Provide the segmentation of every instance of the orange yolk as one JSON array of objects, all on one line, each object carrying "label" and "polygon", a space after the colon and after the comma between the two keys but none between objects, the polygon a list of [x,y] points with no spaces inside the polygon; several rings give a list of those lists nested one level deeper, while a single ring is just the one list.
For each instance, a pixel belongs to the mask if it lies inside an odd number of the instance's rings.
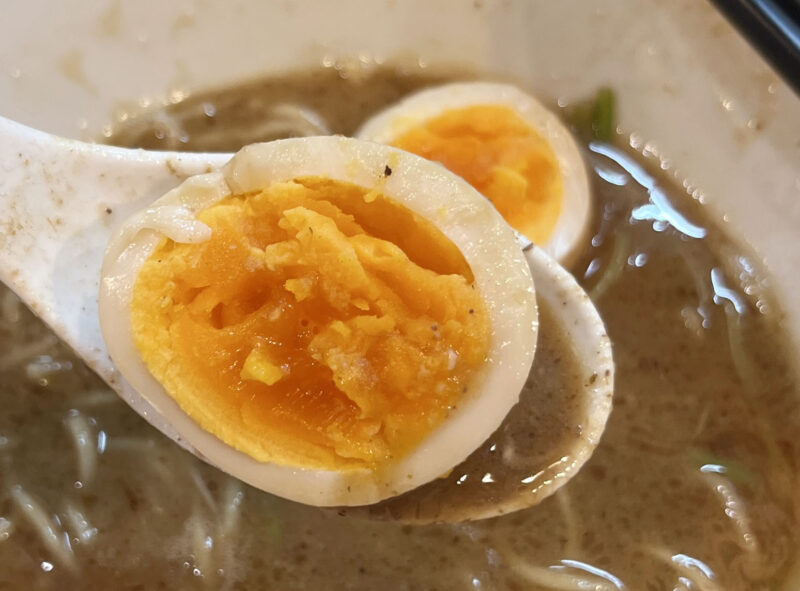
[{"label": "orange yolk", "polygon": [[228,197],[196,216],[213,230],[211,239],[200,244],[180,244],[165,238],[139,270],[133,292],[131,318],[135,344],[150,372],[189,415],[205,429],[257,460],[322,469],[376,468],[411,451],[466,396],[485,362],[490,338],[488,314],[462,253],[432,224],[375,191],[315,177],[274,184],[255,194]]},{"label": "orange yolk", "polygon": [[466,180],[493,203],[495,207],[509,224],[534,242],[543,243],[548,240],[560,213],[563,189],[558,164],[549,144],[511,109],[504,106],[482,105],[449,110],[443,114],[408,132],[392,142],[394,146],[440,163]]}]

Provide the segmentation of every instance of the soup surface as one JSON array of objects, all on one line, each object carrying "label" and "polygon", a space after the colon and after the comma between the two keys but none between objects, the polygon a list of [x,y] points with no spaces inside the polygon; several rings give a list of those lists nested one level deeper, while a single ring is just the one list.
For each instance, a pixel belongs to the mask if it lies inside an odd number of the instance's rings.
[{"label": "soup surface", "polygon": [[[650,161],[627,150],[596,142],[586,145],[598,210],[592,239],[574,270],[598,306],[614,343],[617,368],[615,406],[602,442],[582,471],[554,496],[529,509],[498,518],[465,524],[412,526],[389,521],[375,521],[291,503],[250,488],[199,461],[156,432],[114,395],[3,287],[0,298],[0,588],[59,589],[469,589],[794,590],[800,586],[800,440],[800,403],[776,304],[770,300],[757,264],[716,226],[684,191],[649,176]],[[110,143],[156,148],[232,151],[245,143],[296,134],[350,133],[371,113],[413,89],[455,77],[418,70],[328,68],[275,78],[190,98],[161,112],[133,117],[107,139]],[[533,368],[541,389],[523,396],[567,396],[575,379],[568,352],[552,328],[551,312],[543,310],[541,346]],[[535,455],[537,447],[502,427],[479,453],[488,454],[497,442],[497,473],[511,473]],[[470,494],[491,496],[498,483],[473,480]],[[542,436],[564,436],[555,425]],[[505,424],[534,420],[511,415]]]}]

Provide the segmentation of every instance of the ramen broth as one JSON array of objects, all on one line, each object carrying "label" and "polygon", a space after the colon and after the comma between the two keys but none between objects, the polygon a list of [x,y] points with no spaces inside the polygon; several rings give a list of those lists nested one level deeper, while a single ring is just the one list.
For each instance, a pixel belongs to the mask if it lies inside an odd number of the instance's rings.
[{"label": "ramen broth", "polygon": [[[547,589],[716,590],[795,589],[800,585],[799,406],[792,357],[759,266],[682,190],[659,177],[652,180],[675,210],[661,217],[641,180],[655,164],[630,150],[594,143],[586,149],[596,201],[594,232],[574,272],[597,304],[612,339],[617,370],[613,411],[601,443],[582,471],[557,493],[534,507],[497,518],[461,524],[408,525],[299,505],[250,488],[193,457],[157,432],[123,403],[3,287],[0,296],[0,589]],[[108,143],[151,148],[231,151],[246,143],[297,134],[350,133],[371,113],[412,90],[463,75],[388,68],[319,68],[191,97],[160,111],[137,114],[111,131]],[[511,413],[502,428],[474,455],[495,468],[488,479],[462,466],[429,489],[467,477],[458,497],[493,498],[504,487],[524,487],[525,468],[536,461],[536,437],[562,437],[570,430],[568,414],[559,425],[537,423],[539,415]],[[529,389],[522,396],[551,400],[571,395],[579,378],[570,349],[558,332],[551,311],[543,308],[541,338]]]}]

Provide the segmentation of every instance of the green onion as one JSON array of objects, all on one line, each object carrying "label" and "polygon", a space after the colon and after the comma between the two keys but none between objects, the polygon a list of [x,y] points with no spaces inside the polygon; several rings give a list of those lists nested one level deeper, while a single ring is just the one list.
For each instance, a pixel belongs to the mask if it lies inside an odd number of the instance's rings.
[{"label": "green onion", "polygon": [[615,131],[615,96],[613,91],[608,88],[598,90],[594,103],[591,115],[591,128],[595,139],[606,142],[612,141]]},{"label": "green onion", "polygon": [[566,118],[575,133],[585,141],[599,140],[606,142],[612,141],[616,131],[615,112],[616,99],[614,91],[609,88],[600,88],[593,98],[578,102],[568,107],[565,111]]}]

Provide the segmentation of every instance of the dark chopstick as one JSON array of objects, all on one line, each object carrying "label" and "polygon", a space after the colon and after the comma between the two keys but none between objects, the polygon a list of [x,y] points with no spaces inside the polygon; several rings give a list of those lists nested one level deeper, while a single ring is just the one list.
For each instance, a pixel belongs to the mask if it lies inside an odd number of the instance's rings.
[{"label": "dark chopstick", "polygon": [[800,96],[800,0],[711,0],[714,4],[739,31],[762,55],[794,90]]}]

